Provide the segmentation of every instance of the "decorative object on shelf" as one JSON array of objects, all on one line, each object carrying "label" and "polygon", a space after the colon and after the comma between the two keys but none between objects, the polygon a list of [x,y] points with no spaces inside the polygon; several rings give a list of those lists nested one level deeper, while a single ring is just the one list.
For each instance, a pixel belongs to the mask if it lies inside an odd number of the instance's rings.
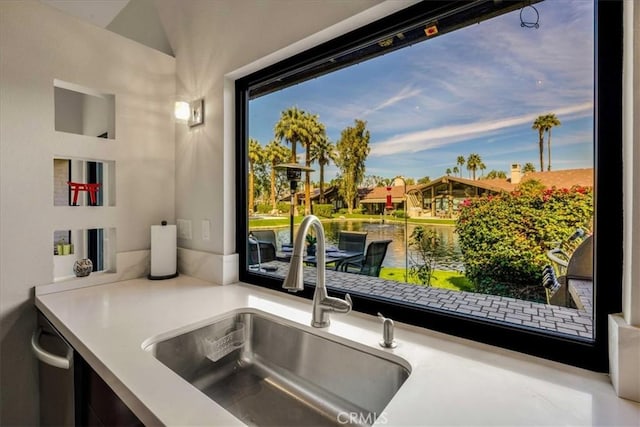
[{"label": "decorative object on shelf", "polygon": [[69,255],[73,253],[72,246],[72,244],[66,243],[65,239],[61,239],[61,240],[57,242],[56,247],[57,251],[57,255]]},{"label": "decorative object on shelf", "polygon": [[75,261],[73,268],[74,273],[78,277],[85,277],[89,275],[93,270],[93,264],[91,260],[87,258],[82,258],[84,259],[79,259]]},{"label": "decorative object on shelf", "polygon": [[78,195],[80,191],[85,191],[89,192],[91,204],[95,206],[97,202],[97,192],[101,184],[99,183],[81,183],[69,181],[67,183],[73,192],[73,200],[72,205],[77,206]]},{"label": "decorative object on shelf", "polygon": [[307,255],[310,256],[315,256],[316,254],[316,248],[317,238],[311,234],[307,234],[305,238],[305,239],[307,243]]}]

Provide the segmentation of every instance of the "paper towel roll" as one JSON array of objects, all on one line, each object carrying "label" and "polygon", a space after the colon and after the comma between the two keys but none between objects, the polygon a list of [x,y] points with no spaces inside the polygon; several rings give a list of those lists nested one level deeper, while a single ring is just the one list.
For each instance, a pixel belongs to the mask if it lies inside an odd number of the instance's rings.
[{"label": "paper towel roll", "polygon": [[162,225],[151,225],[151,263],[149,279],[156,280],[172,278],[177,276],[177,234],[176,225],[167,225],[164,220]]}]

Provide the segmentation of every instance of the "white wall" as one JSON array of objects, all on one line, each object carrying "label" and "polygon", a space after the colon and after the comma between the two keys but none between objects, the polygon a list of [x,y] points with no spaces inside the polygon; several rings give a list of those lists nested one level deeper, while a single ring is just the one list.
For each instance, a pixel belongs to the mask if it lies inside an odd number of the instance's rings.
[{"label": "white wall", "polygon": [[622,397],[640,402],[640,243],[640,170],[638,166],[640,162],[640,5],[633,0],[625,0],[624,4],[623,103],[623,147],[624,243],[622,313],[609,316],[609,355],[611,380],[618,395]]},{"label": "white wall", "polygon": [[[0,425],[37,425],[37,368],[28,345],[35,323],[35,311],[33,307],[33,286],[53,282],[52,236],[55,230],[74,230],[99,227],[116,229],[118,255],[150,248],[150,226],[165,219],[171,223],[175,220],[174,180],[175,173],[173,104],[175,93],[175,59],[103,29],[81,22],[37,1],[0,1],[0,173]],[[54,131],[54,78],[116,95],[116,113],[117,139],[109,140]],[[53,207],[53,158],[82,158],[116,161],[117,204],[113,207]]]},{"label": "white wall", "polygon": [[[222,283],[233,282],[237,277],[237,261],[235,243],[235,174],[233,79],[257,70],[254,62],[269,57],[267,61],[272,63],[363,25],[372,19],[374,15],[378,18],[408,6],[413,1],[393,0],[379,7],[380,0],[304,0],[238,1],[156,0],[159,14],[176,57],[177,65],[177,94],[179,99],[187,101],[205,97],[205,125],[191,129],[179,124],[176,129],[176,218],[192,221],[193,239],[178,239],[178,245],[182,248],[211,253],[219,272],[218,276],[206,278]],[[212,238],[207,241],[202,239],[201,222],[206,219],[210,221]],[[191,252],[179,251],[179,258]],[[313,34],[313,39],[299,42]],[[367,10],[364,15],[358,13]]]}]

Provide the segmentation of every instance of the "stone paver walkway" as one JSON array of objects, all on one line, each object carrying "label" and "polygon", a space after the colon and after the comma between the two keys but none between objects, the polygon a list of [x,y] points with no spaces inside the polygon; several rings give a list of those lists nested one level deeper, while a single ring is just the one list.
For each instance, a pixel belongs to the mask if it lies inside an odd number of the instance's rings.
[{"label": "stone paver walkway", "polygon": [[[559,334],[590,339],[593,338],[592,312],[584,310],[563,307],[491,295],[426,287],[355,274],[326,270],[327,287],[355,294],[373,295],[428,308],[453,311],[459,314],[502,323],[509,323],[521,326],[547,330]],[[287,262],[273,261],[265,264],[278,267],[277,271],[268,274],[284,278],[289,266]],[[305,282],[316,283],[316,267],[304,267]]]}]

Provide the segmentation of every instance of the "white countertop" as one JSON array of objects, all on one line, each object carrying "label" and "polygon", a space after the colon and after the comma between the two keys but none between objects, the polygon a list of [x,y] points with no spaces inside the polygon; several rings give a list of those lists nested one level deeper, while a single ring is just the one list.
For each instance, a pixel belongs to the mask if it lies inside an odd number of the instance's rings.
[{"label": "white countertop", "polygon": [[[195,278],[182,276],[160,282],[138,279],[36,296],[36,305],[146,425],[184,426],[188,425],[213,426],[242,425],[241,422],[142,349],[145,344],[160,336],[166,337],[204,325],[227,312],[241,308],[252,308],[308,325],[310,321],[311,304],[308,300],[246,284],[217,286]],[[395,336],[399,347],[389,351],[409,362],[412,373],[378,420],[379,425],[398,426],[456,425],[467,426],[493,425],[518,426],[594,425],[640,426],[640,404],[618,398],[611,385],[608,376],[396,322]],[[353,312],[347,315],[332,314],[330,328],[313,330],[321,335],[331,334],[379,349],[381,322],[373,316]],[[47,293],[55,289],[48,285]]]}]

